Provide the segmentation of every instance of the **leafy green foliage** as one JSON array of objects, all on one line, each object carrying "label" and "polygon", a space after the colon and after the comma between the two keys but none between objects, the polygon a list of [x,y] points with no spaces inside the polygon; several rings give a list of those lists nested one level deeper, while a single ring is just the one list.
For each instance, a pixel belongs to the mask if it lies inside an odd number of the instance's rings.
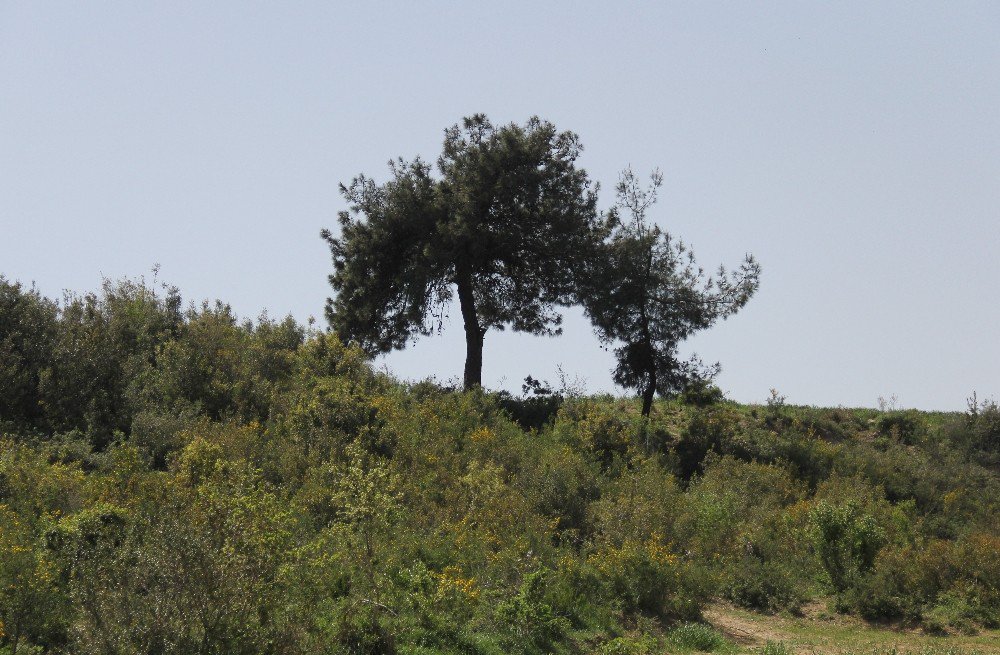
[{"label": "leafy green foliage", "polygon": [[663,177],[657,172],[653,174],[650,189],[643,190],[632,170],[625,170],[617,187],[620,208],[630,214],[628,221],[619,219],[617,211],[611,214],[613,229],[599,255],[591,260],[587,279],[582,292],[583,305],[602,343],[614,344],[617,363],[613,378],[618,385],[639,390],[643,397],[643,415],[649,415],[654,394],[676,394],[695,384],[703,386],[717,372],[717,367],[704,367],[698,360],[680,361],[678,353],[679,344],[689,336],[736,312],[747,303],[758,287],[760,267],[750,255],[736,272],[728,273],[722,266],[715,277],[706,277],[688,247],[658,226],[647,222],[646,212],[654,202]]},{"label": "leafy green foliage", "polygon": [[[1000,624],[1000,483],[987,451],[991,407],[961,416],[905,412],[906,431],[892,412],[708,403],[669,399],[648,419],[635,401],[557,392],[524,396],[562,396],[541,421],[514,420],[506,399],[483,391],[459,392],[428,383],[403,385],[371,369],[361,348],[283,320],[238,321],[223,304],[173,310],[177,303],[139,283],[108,283],[100,294],[59,305],[9,285],[14,314],[45,318],[52,338],[37,353],[15,338],[4,342],[33,370],[11,378],[39,409],[32,414],[20,400],[4,405],[0,441],[0,652],[97,653],[259,653],[279,655],[334,653],[639,653],[729,647],[702,624],[669,630],[674,621],[696,621],[712,597],[767,612],[793,611],[833,589],[836,609],[870,619],[917,622],[930,632],[970,631]],[[59,385],[47,377],[57,370],[93,382],[49,403]],[[67,363],[73,338],[79,350],[80,363]]]},{"label": "leafy green foliage", "polygon": [[66,599],[61,592],[55,564],[44,548],[37,529],[27,523],[7,506],[0,502],[0,630],[6,633],[8,640],[14,650],[23,640],[32,643],[59,646],[59,634],[64,628],[68,609]]},{"label": "leafy green foliage", "polygon": [[768,640],[763,647],[759,649],[760,655],[792,655],[793,651],[783,642],[777,642]]},{"label": "leafy green foliage", "polygon": [[886,538],[885,532],[870,514],[866,514],[853,502],[838,506],[820,500],[809,515],[814,543],[819,559],[833,586],[838,591],[844,591],[861,575],[870,570],[881,547],[885,544]]},{"label": "leafy green foliage", "polygon": [[511,633],[510,646],[514,648],[526,644],[531,644],[541,649],[547,649],[566,634],[570,626],[568,620],[557,615],[544,598],[547,573],[542,569],[526,575],[516,595],[498,605],[496,612],[497,619],[505,624]]},{"label": "leafy green foliage", "polygon": [[38,426],[44,413],[39,392],[40,378],[51,364],[53,347],[58,327],[57,320],[58,310],[56,304],[42,297],[35,289],[25,290],[19,284],[9,282],[0,275],[0,420]]},{"label": "leafy green foliage", "polygon": [[433,176],[431,165],[421,160],[390,162],[391,179],[381,185],[363,174],[340,188],[351,209],[340,214],[340,235],[324,230],[322,235],[330,247],[335,272],[328,277],[336,296],[327,302],[327,316],[334,331],[373,354],[404,347],[409,339],[439,330],[446,306],[457,292],[466,333],[467,355],[464,383],[467,389],[481,383],[483,337],[488,330],[509,328],[534,334],[556,334],[561,318],[554,308],[569,301],[575,288],[572,272],[587,256],[597,228],[596,196],[585,172],[574,165],[582,149],[578,137],[536,117],[521,125],[496,126],[479,113],[446,130],[442,153],[437,161],[438,177]]},{"label": "leafy green foliage", "polygon": [[994,399],[979,400],[975,392],[968,400],[968,412],[959,420],[953,421],[949,428],[949,439],[961,446],[987,464],[995,464],[1000,461],[1000,407]]},{"label": "leafy green foliage", "polygon": [[655,652],[657,645],[656,641],[651,635],[644,635],[638,638],[622,637],[618,637],[601,646],[600,650],[598,651],[599,655],[648,655]]},{"label": "leafy green foliage", "polygon": [[684,623],[669,631],[667,639],[676,646],[683,649],[704,652],[718,652],[726,649],[729,644],[722,634],[710,626],[699,623]]},{"label": "leafy green foliage", "polygon": [[563,393],[552,389],[548,384],[536,379],[529,375],[522,386],[522,397],[515,397],[510,392],[502,391],[497,393],[497,400],[500,406],[509,413],[514,420],[525,429],[540,429],[554,419],[565,398]]}]

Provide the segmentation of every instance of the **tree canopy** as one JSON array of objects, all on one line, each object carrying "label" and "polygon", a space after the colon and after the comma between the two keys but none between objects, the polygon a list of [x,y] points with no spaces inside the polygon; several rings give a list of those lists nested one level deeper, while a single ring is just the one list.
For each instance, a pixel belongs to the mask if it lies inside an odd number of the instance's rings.
[{"label": "tree canopy", "polygon": [[663,175],[655,171],[648,188],[644,188],[630,169],[623,172],[617,187],[618,203],[611,215],[612,229],[598,256],[589,261],[589,273],[581,294],[585,310],[602,342],[615,345],[617,364],[613,377],[618,385],[639,390],[643,397],[643,415],[649,415],[654,395],[681,391],[693,381],[710,379],[718,372],[718,365],[706,367],[697,359],[681,360],[678,351],[679,344],[692,334],[728,317],[744,306],[759,286],[760,266],[749,254],[739,268],[731,272],[720,266],[715,277],[707,276],[686,245],[647,220],[647,211],[656,201]]},{"label": "tree canopy", "polygon": [[535,117],[523,124],[496,126],[479,113],[446,130],[436,172],[421,158],[390,161],[390,180],[380,184],[363,174],[339,188],[351,207],[339,215],[340,235],[324,230],[321,235],[329,243],[335,271],[328,277],[336,296],[327,300],[326,313],[331,327],[345,340],[355,341],[371,355],[404,347],[408,340],[440,330],[447,306],[457,294],[466,337],[465,388],[481,385],[483,340],[489,329],[506,329],[540,335],[560,333],[561,316],[557,308],[573,301],[577,284],[575,275],[595,243],[603,223],[596,207],[596,191],[585,171],[575,165],[583,147],[575,133],[558,131],[553,124]]}]

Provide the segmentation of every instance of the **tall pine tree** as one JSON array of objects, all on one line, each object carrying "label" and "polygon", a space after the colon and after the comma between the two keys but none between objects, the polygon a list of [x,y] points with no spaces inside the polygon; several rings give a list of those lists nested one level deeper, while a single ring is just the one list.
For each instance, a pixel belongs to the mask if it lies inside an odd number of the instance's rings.
[{"label": "tall pine tree", "polygon": [[559,306],[573,302],[577,285],[575,274],[593,251],[603,225],[596,207],[596,193],[585,171],[575,166],[582,147],[576,134],[558,131],[551,123],[534,118],[521,125],[494,126],[484,115],[474,115],[447,130],[436,172],[422,159],[390,162],[390,179],[380,185],[363,174],[341,189],[351,208],[339,215],[340,235],[324,230],[321,235],[329,243],[335,272],[328,277],[335,294],[326,304],[327,321],[344,339],[356,341],[371,355],[405,347],[408,340],[440,328],[445,309],[456,294],[465,330],[466,346],[464,385],[467,389],[481,384],[483,342],[488,330],[509,328],[532,334],[559,334]]}]

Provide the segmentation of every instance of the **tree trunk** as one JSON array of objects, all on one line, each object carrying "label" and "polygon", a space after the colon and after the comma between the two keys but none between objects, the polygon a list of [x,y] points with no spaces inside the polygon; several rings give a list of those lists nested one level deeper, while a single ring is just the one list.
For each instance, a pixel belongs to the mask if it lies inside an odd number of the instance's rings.
[{"label": "tree trunk", "polygon": [[471,275],[467,273],[459,273],[457,280],[458,293],[465,331],[467,351],[464,372],[463,385],[465,390],[470,390],[481,385],[482,375],[482,357],[484,337],[484,331],[480,325],[475,305]]},{"label": "tree trunk", "polygon": [[657,382],[655,370],[648,372],[648,378],[646,387],[643,391],[642,398],[643,402],[642,409],[642,415],[648,417],[650,414],[655,394]]}]

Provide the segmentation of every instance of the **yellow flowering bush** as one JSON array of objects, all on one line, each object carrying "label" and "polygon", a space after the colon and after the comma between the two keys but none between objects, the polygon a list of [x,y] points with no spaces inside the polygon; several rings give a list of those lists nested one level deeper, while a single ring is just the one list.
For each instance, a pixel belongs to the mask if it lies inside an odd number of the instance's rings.
[{"label": "yellow flowering bush", "polygon": [[607,592],[622,605],[622,609],[627,612],[642,611],[660,616],[679,617],[694,617],[705,593],[692,575],[688,565],[668,546],[654,536],[645,541],[628,539],[618,546],[608,546],[595,552],[588,558],[588,562],[596,569]]}]

